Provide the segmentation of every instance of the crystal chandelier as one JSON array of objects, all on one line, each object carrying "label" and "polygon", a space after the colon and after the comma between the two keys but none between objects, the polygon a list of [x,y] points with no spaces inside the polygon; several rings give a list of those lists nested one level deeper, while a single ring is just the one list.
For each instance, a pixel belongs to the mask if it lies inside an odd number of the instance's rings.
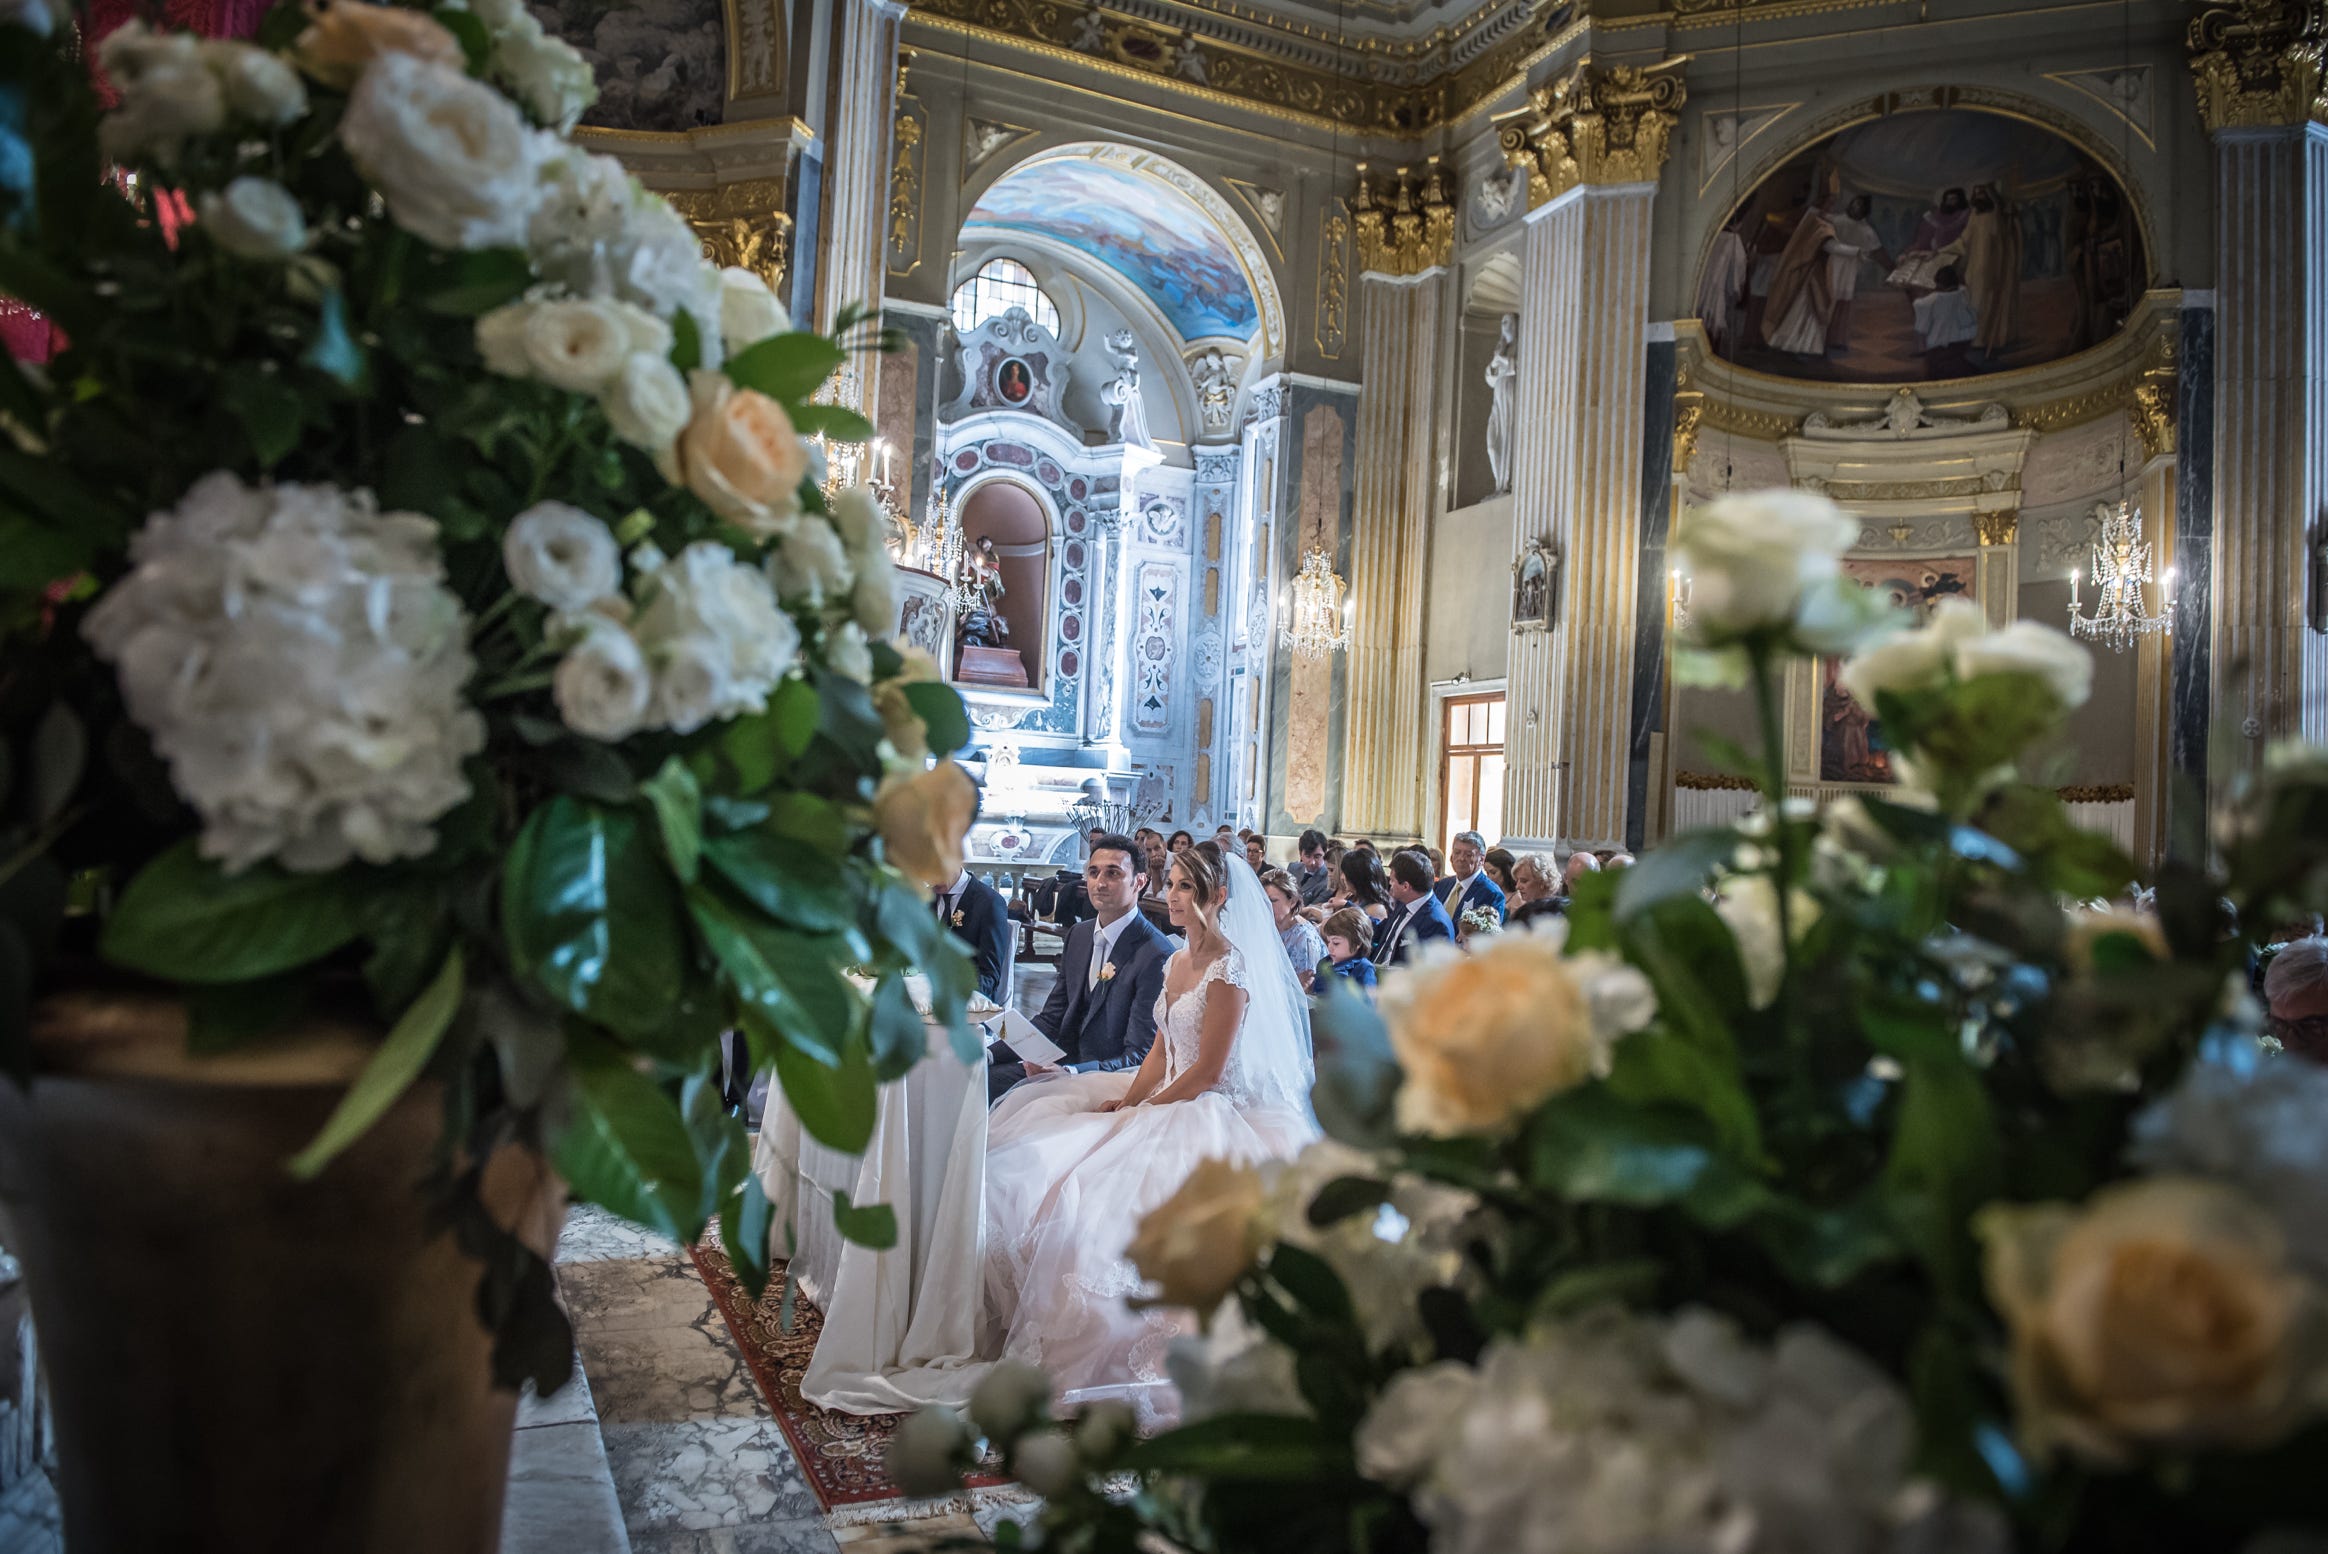
[{"label": "crystal chandelier", "polygon": [[2160,612],[2151,613],[2145,592],[2152,581],[2152,545],[2141,538],[2139,515],[2122,499],[2107,516],[2092,551],[2092,580],[2099,592],[2092,614],[2081,613],[2081,572],[2073,568],[2071,598],[2068,606],[2072,636],[2103,642],[2116,651],[2123,652],[2143,637],[2170,630],[2174,570],[2169,567],[2162,582]]},{"label": "crystal chandelier", "polygon": [[1335,572],[1328,554],[1322,548],[1309,550],[1282,600],[1281,643],[1301,658],[1322,659],[1349,645],[1351,638],[1349,623],[1350,602],[1343,598],[1344,582]]},{"label": "crystal chandelier", "polygon": [[969,543],[942,480],[934,482],[927,522],[917,533],[919,552],[915,559],[924,569],[936,574],[944,588],[939,599],[946,610],[959,617],[983,602],[969,558]]}]

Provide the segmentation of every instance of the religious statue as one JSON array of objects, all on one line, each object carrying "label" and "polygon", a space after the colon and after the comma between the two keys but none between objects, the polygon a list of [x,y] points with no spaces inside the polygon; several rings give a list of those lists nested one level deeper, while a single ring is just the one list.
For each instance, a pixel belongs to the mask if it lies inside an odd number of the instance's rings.
[{"label": "religious statue", "polygon": [[1198,84],[1209,85],[1209,71],[1193,34],[1184,32],[1177,45],[1172,64],[1175,73],[1179,78]]},{"label": "religious statue", "polygon": [[1189,361],[1191,378],[1197,393],[1203,428],[1208,435],[1228,432],[1232,422],[1236,387],[1234,373],[1227,359],[1217,348],[1207,348]]},{"label": "religious statue", "polygon": [[1516,314],[1502,315],[1498,342],[1485,373],[1492,400],[1486,431],[1487,452],[1496,495],[1511,490],[1512,469],[1513,401],[1516,390]]},{"label": "religious statue", "polygon": [[981,535],[963,558],[963,570],[977,601],[964,613],[961,626],[961,645],[968,647],[1004,647],[1010,640],[1009,622],[999,607],[1008,592],[1001,576],[1000,561],[990,536]]},{"label": "religious statue", "polygon": [[1139,354],[1134,334],[1126,328],[1108,336],[1106,346],[1117,369],[1117,376],[1101,387],[1101,400],[1110,408],[1108,442],[1147,448],[1154,446],[1148,431],[1140,391]]}]

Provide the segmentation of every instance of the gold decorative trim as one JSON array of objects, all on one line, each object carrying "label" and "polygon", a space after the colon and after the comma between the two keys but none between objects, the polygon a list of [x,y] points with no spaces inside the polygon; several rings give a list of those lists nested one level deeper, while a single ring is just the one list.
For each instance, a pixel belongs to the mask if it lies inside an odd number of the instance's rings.
[{"label": "gold decorative trim", "polygon": [[792,219],[781,210],[786,191],[782,179],[755,178],[728,183],[711,190],[666,192],[664,198],[691,224],[712,264],[751,269],[782,296],[790,259]]},{"label": "gold decorative trim", "polygon": [[1706,402],[1701,425],[1731,435],[1772,442],[1796,435],[1800,431],[1801,417],[1753,411],[1720,400],[1710,399]]},{"label": "gold decorative trim", "polygon": [[1689,373],[1684,369],[1678,374],[1674,405],[1672,469],[1676,476],[1683,475],[1696,450],[1700,428],[1709,412],[1705,394],[1689,387]]},{"label": "gold decorative trim", "polygon": [[680,151],[731,141],[780,138],[794,142],[814,142],[816,132],[799,118],[790,116],[752,119],[675,131],[654,131],[583,125],[573,130],[573,141],[617,156],[625,149]]},{"label": "gold decorative trim", "polygon": [[2001,511],[1976,512],[1971,515],[1978,544],[1983,549],[2016,545],[2020,514],[2016,508]]},{"label": "gold decorative trim", "polygon": [[785,77],[784,30],[776,13],[777,0],[724,0],[727,39],[731,40],[728,52],[728,97],[731,102],[744,97],[774,93],[781,90]]},{"label": "gold decorative trim", "polygon": [[1407,166],[1400,166],[1386,179],[1369,174],[1366,162],[1358,162],[1356,191],[1352,204],[1361,271],[1391,276],[1411,276],[1451,262],[1456,221],[1439,155],[1432,154],[1420,179],[1410,179]]},{"label": "gold decorative trim", "polygon": [[1599,68],[1588,53],[1568,73],[1532,91],[1525,107],[1499,120],[1499,141],[1508,163],[1527,170],[1530,209],[1538,208],[1581,184],[1601,185],[1655,183],[1661,174],[1687,93],[1680,74],[1689,56],[1678,56],[1649,66],[1617,65]]},{"label": "gold decorative trim", "polygon": [[2132,389],[2128,410],[2148,459],[2176,452],[2179,385],[2176,335],[2162,331],[2153,343],[2151,362]]},{"label": "gold decorative trim", "polygon": [[1679,772],[1673,778],[1673,786],[1678,789],[1696,791],[1756,791],[1759,785],[1754,779],[1738,775]]},{"label": "gold decorative trim", "polygon": [[901,48],[894,110],[892,167],[889,185],[885,247],[886,271],[892,277],[910,276],[921,263],[922,231],[922,196],[928,154],[926,144],[928,114],[918,99],[905,93],[906,77],[916,51]]},{"label": "gold decorative trim", "polygon": [[2235,128],[2291,126],[2328,119],[2328,84],[2323,77],[2323,47],[2328,38],[2328,17],[2319,0],[2230,0],[2204,6],[2188,26],[2186,38],[2200,118],[2210,133]]},{"label": "gold decorative trim", "polygon": [[2128,783],[2062,786],[2056,789],[2056,796],[2064,803],[2075,804],[2131,802],[2136,796],[2134,786]]},{"label": "gold decorative trim", "polygon": [[1319,252],[1319,302],[1313,340],[1322,358],[1339,359],[1347,344],[1347,316],[1349,297],[1350,253],[1353,225],[1347,206],[1339,198],[1329,202],[1321,212]]},{"label": "gold decorative trim", "polygon": [[1681,28],[1736,24],[1742,10],[1754,21],[1783,19],[1890,4],[1892,0],[1673,0],[1673,26]]}]

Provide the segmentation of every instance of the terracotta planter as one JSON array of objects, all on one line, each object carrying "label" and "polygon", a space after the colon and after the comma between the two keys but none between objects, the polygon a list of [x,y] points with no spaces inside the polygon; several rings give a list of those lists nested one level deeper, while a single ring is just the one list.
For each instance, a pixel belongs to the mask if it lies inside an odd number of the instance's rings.
[{"label": "terracotta planter", "polygon": [[[42,1072],[28,1093],[0,1079],[0,1236],[24,1264],[53,1406],[69,1554],[491,1554],[497,1548],[516,1397],[490,1386],[487,1337],[473,1311],[479,1267],[425,1227],[418,1183],[440,1131],[440,1094],[421,1086],[311,1184],[293,1181],[284,1162],[314,1135],[370,1049],[360,1028],[320,1024],[266,1049],[201,1060],[185,1056],[183,1010],[157,997],[68,996],[41,1006],[35,1032]],[[532,1157],[510,1152],[486,1176],[494,1213],[546,1254],[565,1209],[562,1186]]]}]

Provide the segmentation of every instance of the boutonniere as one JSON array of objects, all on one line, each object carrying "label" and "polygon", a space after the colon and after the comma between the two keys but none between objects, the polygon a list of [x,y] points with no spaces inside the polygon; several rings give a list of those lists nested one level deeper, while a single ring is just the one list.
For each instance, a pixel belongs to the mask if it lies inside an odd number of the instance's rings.
[{"label": "boutonniere", "polygon": [[1113,962],[1103,964],[1099,974],[1099,981],[1103,983],[1110,981],[1115,977],[1117,968]]},{"label": "boutonniere", "polygon": [[952,925],[958,928],[963,926],[965,921],[965,911],[957,909],[951,916]]}]

